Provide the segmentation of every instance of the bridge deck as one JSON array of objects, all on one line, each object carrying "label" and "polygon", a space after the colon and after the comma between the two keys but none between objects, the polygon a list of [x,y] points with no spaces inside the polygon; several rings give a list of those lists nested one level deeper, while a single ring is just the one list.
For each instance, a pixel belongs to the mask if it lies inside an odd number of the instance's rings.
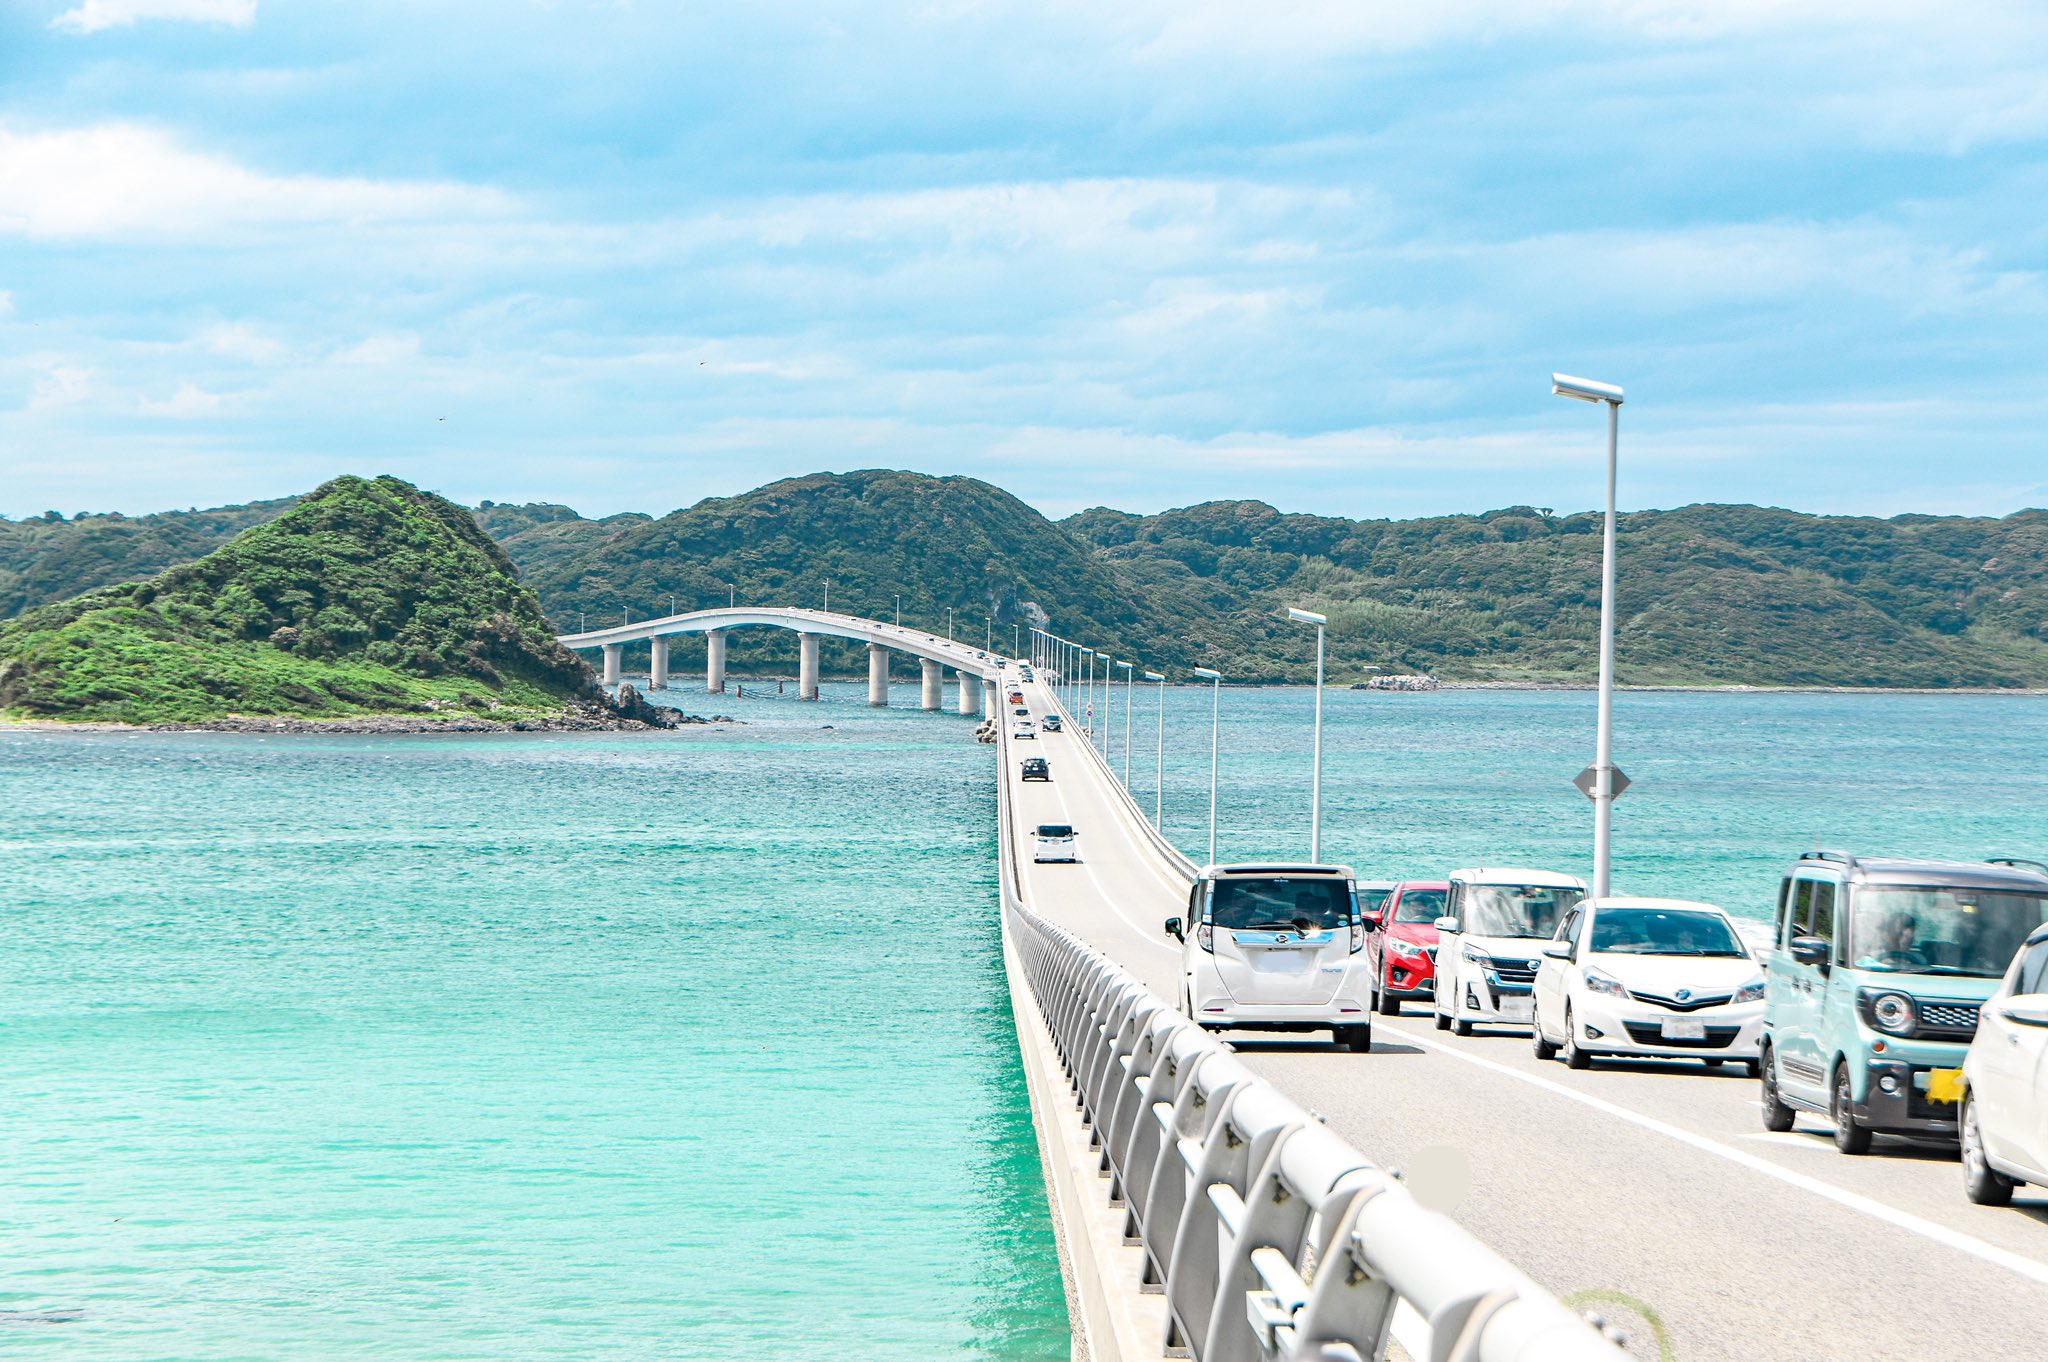
[{"label": "bridge deck", "polygon": [[[1558,1295],[1617,1290],[1661,1315],[1677,1359],[2040,1359],[2048,1306],[2048,1203],[2023,1188],[2013,1211],[1972,1207],[1963,1198],[1954,1154],[1895,1145],[1858,1160],[1837,1154],[1822,1127],[1806,1120],[1789,1136],[1761,1132],[1755,1080],[1681,1065],[1602,1066],[1582,1073],[1534,1060],[1525,1034],[1451,1038],[1419,1010],[1404,1019],[1377,1017],[1373,1054],[1339,1053],[1315,1038],[1234,1037],[1249,1064],[1364,1151],[1397,1168],[1430,1150],[1456,1149],[1470,1165],[1471,1189],[1455,1214],[1474,1233]],[[1070,822],[1080,831],[1081,865],[1032,865],[1028,843],[1017,848],[1021,893],[1033,909],[1079,933],[1172,1000],[1178,961],[1160,926],[1185,900],[1185,876],[1136,829],[1136,814],[1101,764],[1085,755],[1079,729],[1013,743],[1003,722],[1002,783],[1018,839],[1040,822]],[[1017,768],[1029,754],[1048,758],[1053,782],[1022,784]],[[1035,716],[1055,709],[1053,693],[1040,681],[1024,687]],[[1432,868],[1358,866],[1363,874]]]}]

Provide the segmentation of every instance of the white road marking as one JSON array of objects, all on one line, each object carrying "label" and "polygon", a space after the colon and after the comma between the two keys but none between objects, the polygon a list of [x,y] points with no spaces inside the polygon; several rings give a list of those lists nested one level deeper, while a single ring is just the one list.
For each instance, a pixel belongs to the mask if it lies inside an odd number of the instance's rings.
[{"label": "white road marking", "polygon": [[2048,1265],[1808,1175],[1786,1169],[1759,1156],[1558,1083],[1464,1051],[1433,1037],[1396,1027],[1403,1037],[1462,1061],[1549,1092],[1832,1201],[1844,1207],[2010,1271],[2035,1282],[2048,1286]]}]

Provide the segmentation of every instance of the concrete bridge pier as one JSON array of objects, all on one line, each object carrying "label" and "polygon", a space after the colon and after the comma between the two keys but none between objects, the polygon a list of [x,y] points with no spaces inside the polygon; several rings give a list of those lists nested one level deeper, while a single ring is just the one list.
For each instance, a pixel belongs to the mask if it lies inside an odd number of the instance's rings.
[{"label": "concrete bridge pier", "polygon": [[994,717],[1005,713],[1001,701],[1001,695],[994,680],[986,680],[983,684],[983,712],[985,717]]},{"label": "concrete bridge pier", "polygon": [[889,701],[889,666],[890,650],[883,645],[870,643],[868,647],[869,675],[869,705],[879,707],[886,707]]},{"label": "concrete bridge pier", "polygon": [[603,649],[603,663],[602,678],[603,684],[610,686],[617,684],[621,681],[623,644],[604,644]]},{"label": "concrete bridge pier", "polygon": [[958,688],[958,713],[964,716],[975,715],[979,688],[979,678],[967,672],[961,671],[956,673]]},{"label": "concrete bridge pier", "polygon": [[707,633],[707,672],[706,689],[708,693],[724,693],[726,686],[726,651],[727,635],[725,630],[712,630]]},{"label": "concrete bridge pier", "polygon": [[650,640],[652,655],[649,688],[655,690],[667,689],[669,676],[669,659],[670,639],[665,636],[658,636]]},{"label": "concrete bridge pier", "polygon": [[815,700],[819,698],[820,655],[819,651],[820,635],[813,633],[799,632],[800,655],[799,700]]},{"label": "concrete bridge pier", "polygon": [[933,659],[921,659],[922,685],[921,704],[925,711],[937,711],[942,707],[943,665]]}]

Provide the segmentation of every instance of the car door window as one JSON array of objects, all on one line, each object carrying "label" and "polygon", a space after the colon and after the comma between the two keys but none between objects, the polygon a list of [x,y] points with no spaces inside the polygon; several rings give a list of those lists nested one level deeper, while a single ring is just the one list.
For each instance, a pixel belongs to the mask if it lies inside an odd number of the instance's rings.
[{"label": "car door window", "polygon": [[1780,945],[1789,945],[1792,939],[1806,934],[1815,882],[1808,879],[1799,879],[1792,882],[1788,898],[1789,907],[1785,917],[1785,931],[1781,938]]},{"label": "car door window", "polygon": [[2048,993],[2048,942],[2043,942],[2028,948],[2021,959],[2012,992],[2016,995]]},{"label": "car door window", "polygon": [[1775,915],[1777,943],[1782,946],[1789,940],[1790,911],[1795,881],[1789,876],[1782,881]]},{"label": "car door window", "polygon": [[1835,940],[1835,920],[1837,887],[1833,882],[1815,882],[1806,934],[1831,943]]},{"label": "car door window", "polygon": [[1553,938],[1554,941],[1569,943],[1574,940],[1581,913],[1579,909],[1575,907],[1567,912]]}]

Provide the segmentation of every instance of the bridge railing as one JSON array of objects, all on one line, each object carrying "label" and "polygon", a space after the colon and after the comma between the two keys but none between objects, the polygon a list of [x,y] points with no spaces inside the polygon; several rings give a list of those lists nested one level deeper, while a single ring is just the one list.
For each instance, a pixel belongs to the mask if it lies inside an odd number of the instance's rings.
[{"label": "bridge railing", "polygon": [[1377,1362],[1385,1356],[1397,1305],[1405,1301],[1428,1327],[1428,1346],[1415,1352],[1418,1362],[1623,1362],[1624,1352],[1448,1217],[1422,1206],[1405,1186],[1251,1071],[1224,1046],[1144,988],[1136,978],[1067,931],[1012,902],[1007,907],[1013,947],[1099,1153],[1111,1203],[1123,1205],[1125,1240],[1142,1247],[1146,1289],[1163,1291],[1169,1311],[1165,1349],[1204,1362]]}]

